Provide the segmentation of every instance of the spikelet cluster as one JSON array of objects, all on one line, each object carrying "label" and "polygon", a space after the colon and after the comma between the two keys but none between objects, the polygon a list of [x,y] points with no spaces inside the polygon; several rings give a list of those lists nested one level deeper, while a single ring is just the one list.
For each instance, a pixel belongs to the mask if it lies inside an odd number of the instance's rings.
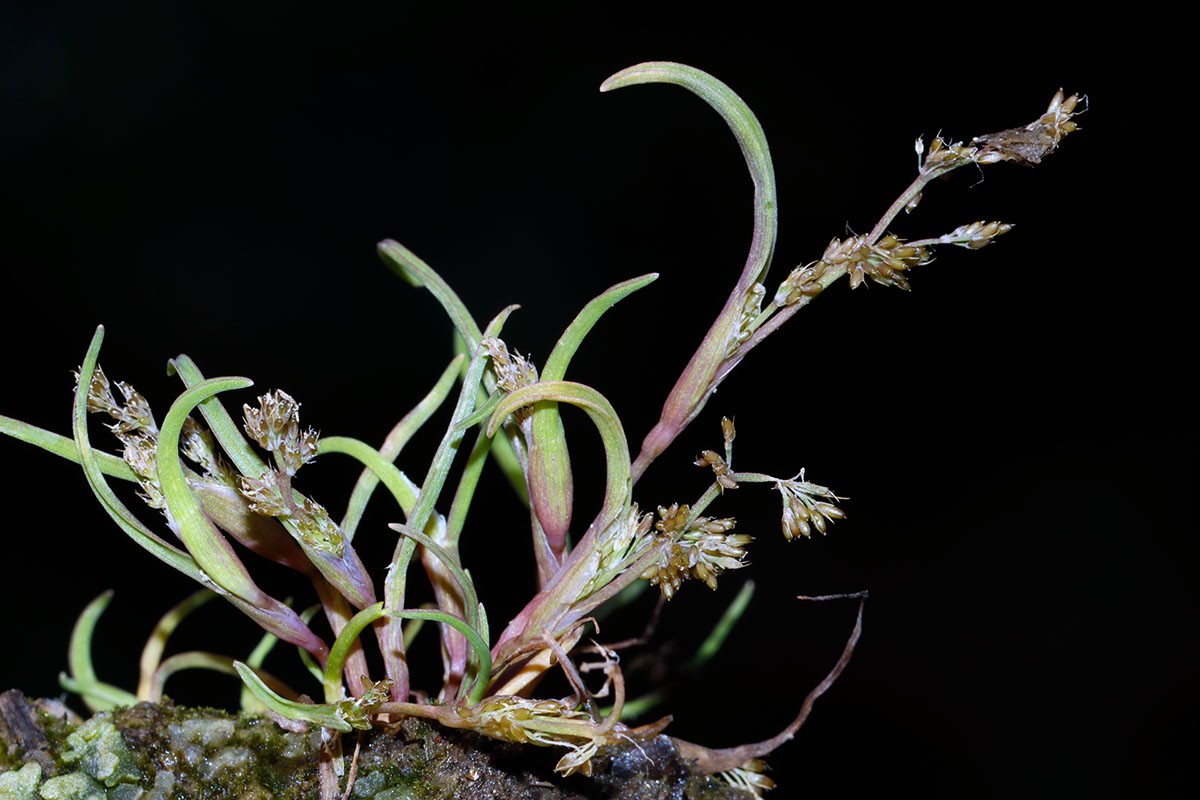
[{"label": "spikelet cluster", "polygon": [[643,553],[655,538],[650,533],[654,514],[641,512],[637,504],[633,503],[626,512],[611,524],[596,548],[596,565],[592,572],[592,576],[580,593],[578,599],[582,600],[607,585]]},{"label": "spikelet cluster", "polygon": [[805,481],[803,470],[795,479],[776,481],[775,487],[781,494],[783,507],[781,524],[784,537],[789,541],[798,536],[810,538],[814,529],[823,535],[827,532],[828,525],[835,520],[844,519],[846,515],[833,501],[845,499],[839,497],[826,487]]},{"label": "spikelet cluster", "polygon": [[488,697],[475,707],[460,707],[455,711],[471,729],[495,739],[506,741],[568,748],[568,752],[558,761],[554,769],[564,776],[579,772],[585,775],[592,775],[591,760],[601,745],[607,743],[610,737],[599,730],[587,712],[557,700],[536,700],[508,695]]},{"label": "spikelet cluster", "polygon": [[[512,392],[538,381],[538,371],[532,363],[518,353],[511,353],[503,340],[495,337],[486,337],[480,342],[491,358],[492,369],[496,376],[497,387],[506,392]],[[513,418],[519,425],[529,418],[533,410],[530,406],[514,411]]]},{"label": "spikelet cluster", "polygon": [[294,475],[301,466],[315,457],[318,447],[318,434],[312,427],[302,433],[299,422],[299,403],[288,394],[280,390],[275,391],[259,397],[259,408],[254,408],[248,404],[244,405],[245,430],[259,445],[272,454],[277,467],[288,476]]},{"label": "spikelet cluster", "polygon": [[940,237],[936,241],[940,244],[951,244],[972,249],[980,249],[988,245],[998,236],[1009,232],[1012,228],[1012,224],[997,222],[976,221],[959,227],[953,231]]},{"label": "spikelet cluster", "polygon": [[780,285],[774,297],[774,302],[781,307],[791,306],[805,299],[810,299],[821,293],[826,285],[825,279],[831,274],[831,265],[824,260],[818,260],[809,264],[793,269]]},{"label": "spikelet cluster", "polygon": [[259,397],[259,408],[244,405],[245,429],[248,435],[271,453],[277,469],[268,469],[257,478],[242,476],[238,482],[238,490],[249,502],[249,509],[261,515],[288,520],[308,547],[340,557],[345,551],[345,537],[324,506],[308,497],[297,503],[291,488],[291,479],[302,465],[312,460],[319,450],[319,436],[313,428],[301,431],[299,420],[299,403],[284,391],[276,390]]},{"label": "spikelet cluster", "polygon": [[736,521],[730,518],[699,517],[689,522],[690,509],[688,505],[673,504],[669,508],[659,507],[658,511],[660,519],[656,524],[661,544],[658,559],[642,573],[642,578],[659,587],[664,598],[671,600],[685,579],[694,578],[702,581],[712,589],[717,589],[717,579],[723,571],[745,567],[745,546],[753,540],[749,535],[731,533]]},{"label": "spikelet cluster", "polygon": [[[131,384],[121,381],[111,383],[101,368],[96,366],[87,396],[87,408],[89,412],[106,414],[114,420],[108,427],[122,445],[122,457],[137,477],[140,489],[139,495],[148,506],[167,513],[166,501],[158,481],[157,466],[159,431],[149,403]],[[180,446],[181,453],[200,467],[205,477],[227,485],[235,483],[231,469],[218,455],[210,432],[190,417],[185,419]],[[113,391],[114,385],[122,397],[119,401]],[[75,373],[76,383],[80,376]]]},{"label": "spikelet cluster", "polygon": [[363,684],[372,684],[363,694],[351,699],[341,701],[336,704],[336,715],[352,727],[359,730],[369,730],[372,726],[371,715],[378,706],[390,699],[390,693],[393,682],[390,678],[371,683],[367,677],[363,676]]},{"label": "spikelet cluster", "polygon": [[[152,508],[166,512],[166,502],[157,478],[157,451],[159,431],[149,405],[145,398],[128,383],[119,381],[115,384],[124,401],[118,401],[113,393],[111,384],[101,368],[96,366],[87,395],[87,410],[96,413],[105,413],[115,421],[107,427],[123,445],[122,457],[136,475],[140,488],[139,496]],[[76,384],[79,380],[79,374],[75,373]]]},{"label": "spikelet cluster", "polygon": [[765,295],[765,289],[762,284],[756,282],[747,290],[734,334],[727,346],[725,354],[727,358],[732,356],[737,350],[753,333],[755,329],[754,324],[761,312],[762,302]]}]

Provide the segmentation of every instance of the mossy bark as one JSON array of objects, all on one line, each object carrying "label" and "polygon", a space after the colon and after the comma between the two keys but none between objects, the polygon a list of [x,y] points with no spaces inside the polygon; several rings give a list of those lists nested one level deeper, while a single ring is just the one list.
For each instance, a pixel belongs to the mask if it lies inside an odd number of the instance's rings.
[{"label": "mossy bark", "polygon": [[[127,800],[319,798],[322,732],[288,732],[266,717],[147,703],[81,720],[56,701],[29,700],[15,690],[0,695],[0,800]],[[338,784],[343,792],[352,773],[350,797],[365,800],[424,800],[502,798],[506,800],[743,800],[752,796],[711,776],[698,775],[681,756],[670,738],[662,736],[641,745],[606,748],[595,757],[593,776],[559,777],[552,768],[559,755],[552,749],[507,744],[409,719],[393,729],[342,737],[344,773]]]}]

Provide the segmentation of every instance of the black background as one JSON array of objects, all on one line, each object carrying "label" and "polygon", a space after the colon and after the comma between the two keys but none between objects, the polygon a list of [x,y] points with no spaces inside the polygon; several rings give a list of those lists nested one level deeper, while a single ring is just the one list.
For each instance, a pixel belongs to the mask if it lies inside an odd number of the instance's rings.
[{"label": "black background", "polygon": [[[602,96],[595,89],[613,71],[650,58],[689,62],[726,80],[757,112],[770,140],[779,184],[781,231],[771,285],[838,235],[867,230],[915,173],[914,137],[963,138],[1032,121],[1059,86],[1090,96],[1079,133],[1041,167],[961,170],[894,227],[903,236],[937,235],[972,219],[1006,219],[1016,230],[983,252],[947,251],[915,275],[913,292],[836,286],[749,358],[636,490],[642,506],[693,499],[705,486],[693,454],[718,445],[721,414],[738,418],[737,467],[790,475],[800,469],[846,496],[849,519],[820,541],[783,542],[775,493],[746,486],[716,508],[756,536],[750,570],[723,578],[717,594],[690,584],[666,611],[656,648],[686,655],[746,576],[760,585],[748,618],[715,661],[670,703],[676,735],[718,746],[765,738],[783,726],[838,655],[853,620],[853,604],[801,604],[794,595],[870,589],[864,636],[852,664],[800,733],[771,759],[780,797],[865,797],[894,787],[937,797],[1164,797],[1183,785],[1195,701],[1192,485],[1196,434],[1182,319],[1192,264],[1185,214],[1170,211],[1173,164],[1185,159],[1157,31],[1101,20],[1083,32],[1073,17],[1020,19],[1010,10],[912,8],[879,19],[856,5],[754,25],[735,13],[688,22],[665,14],[599,7],[551,14],[408,10],[401,3],[307,12],[280,5],[147,4],[119,12],[50,4],[0,12],[1,413],[67,433],[72,378],[96,324],[106,325],[105,370],[145,392],[161,417],[178,390],[162,369],[167,358],[185,351],[209,374],[241,374],[299,397],[307,425],[376,442],[434,380],[449,355],[449,328],[433,302],[382,268],[372,246],[387,236],[402,241],[442,272],[481,321],[513,301],[522,305],[504,332],[510,345],[540,361],[580,306],[613,282],[655,270],[663,277],[613,310],[582,349],[570,373],[611,398],[635,448],[739,271],[750,232],[750,185],[731,135],[704,104],[675,87],[640,87]],[[141,640],[156,617],[191,588],[121,536],[93,502],[78,468],[15,442],[0,441],[4,478],[2,685],[54,696],[73,618],[102,589],[118,590],[96,644],[101,677],[131,687]],[[533,590],[523,514],[494,475],[487,475],[462,548],[497,630]],[[210,606],[180,633],[181,645],[240,655],[255,641],[252,627],[227,608]],[[581,521],[599,500],[602,457],[584,416],[571,415]],[[301,485],[338,512],[355,470],[331,457],[302,472]],[[183,675],[169,689],[180,700],[228,705],[237,694],[232,680]],[[357,540],[372,565],[390,553],[389,512],[382,501]],[[436,439],[430,432],[400,462],[416,478]],[[269,569],[263,581],[282,595],[300,588]],[[432,689],[439,669],[431,660],[420,675]]]}]

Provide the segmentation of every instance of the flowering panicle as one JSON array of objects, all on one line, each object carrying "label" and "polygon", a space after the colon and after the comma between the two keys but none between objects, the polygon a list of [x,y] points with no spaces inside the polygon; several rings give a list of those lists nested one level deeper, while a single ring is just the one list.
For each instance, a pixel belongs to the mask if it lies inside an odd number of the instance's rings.
[{"label": "flowering panicle", "polygon": [[249,502],[250,510],[260,515],[291,520],[307,547],[339,557],[345,552],[345,537],[324,506],[309,498],[304,498],[298,503],[288,496],[280,479],[281,473],[268,469],[258,478],[241,477],[238,486],[240,492]]},{"label": "flowering panicle", "polygon": [[503,340],[496,337],[487,337],[482,340],[481,344],[491,358],[498,386],[505,391],[512,392],[520,388],[538,382],[538,373],[536,367],[529,361],[518,353],[512,354]]},{"label": "flowering panicle", "polygon": [[783,504],[782,521],[783,536],[789,541],[799,535],[810,539],[813,527],[822,534],[827,533],[827,526],[835,520],[845,519],[846,514],[831,501],[845,499],[838,496],[827,487],[805,481],[803,469],[794,479],[776,481],[775,488],[780,492]]},{"label": "flowering panicle", "polygon": [[[133,431],[142,430],[157,435],[158,429],[148,402],[132,385],[119,380],[116,385],[125,402],[117,401],[112,392],[110,382],[101,369],[97,367],[93,376],[87,397],[87,409],[92,412],[105,412],[116,421],[109,428],[119,436]],[[80,376],[76,371],[75,377],[77,384]]]}]

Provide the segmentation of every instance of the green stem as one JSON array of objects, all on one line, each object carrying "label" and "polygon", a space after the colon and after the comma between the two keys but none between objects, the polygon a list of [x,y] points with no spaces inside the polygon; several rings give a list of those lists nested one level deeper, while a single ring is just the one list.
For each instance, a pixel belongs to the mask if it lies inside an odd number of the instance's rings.
[{"label": "green stem", "polygon": [[[432,389],[388,434],[378,451],[379,456],[390,464],[394,462],[404,447],[420,428],[428,421],[449,395],[462,365],[467,358],[457,355],[444,370]],[[370,498],[380,479],[376,472],[368,468],[363,471],[353,489],[341,527],[347,540],[352,540]],[[411,507],[402,506],[407,514]]]}]

